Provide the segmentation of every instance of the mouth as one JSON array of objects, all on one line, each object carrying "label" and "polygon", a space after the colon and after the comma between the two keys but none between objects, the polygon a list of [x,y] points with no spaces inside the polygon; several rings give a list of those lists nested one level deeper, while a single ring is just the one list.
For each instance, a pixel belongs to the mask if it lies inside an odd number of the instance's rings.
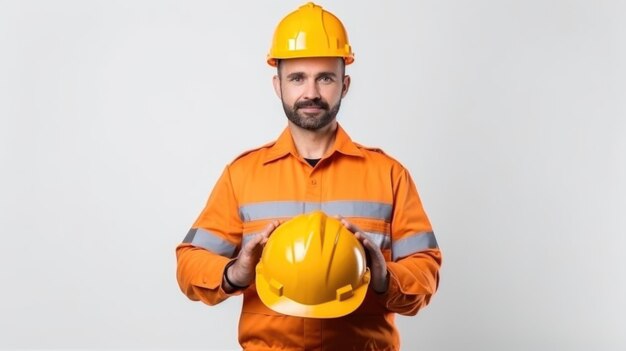
[{"label": "mouth", "polygon": [[303,112],[308,113],[314,113],[322,111],[323,109],[322,107],[314,106],[310,106],[306,107],[297,108]]},{"label": "mouth", "polygon": [[300,110],[305,113],[318,113],[321,111],[327,110],[328,108],[327,104],[323,101],[319,100],[320,101],[313,100],[309,100],[307,101],[302,101],[298,103],[297,102],[294,106],[296,110]]}]

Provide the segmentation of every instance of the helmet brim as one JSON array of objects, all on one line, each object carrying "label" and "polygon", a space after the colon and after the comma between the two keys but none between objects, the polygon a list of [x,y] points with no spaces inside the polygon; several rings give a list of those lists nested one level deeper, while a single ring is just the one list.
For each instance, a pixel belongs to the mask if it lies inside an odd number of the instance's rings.
[{"label": "helmet brim", "polygon": [[314,55],[308,56],[304,55],[298,56],[294,56],[284,55],[279,57],[275,56],[268,55],[266,61],[271,67],[277,67],[279,60],[284,60],[302,58],[309,58],[326,57],[330,57],[343,58],[344,62],[346,66],[352,64],[354,61],[354,57],[352,56],[337,55],[333,56],[333,55],[324,56]]},{"label": "helmet brim", "polygon": [[[269,282],[261,275],[257,271],[256,282],[256,288],[258,295],[263,303],[269,308],[276,312],[287,315],[301,317],[326,319],[331,318],[338,318],[349,314],[356,310],[362,303],[366,295],[369,284],[365,283],[353,290],[353,295],[345,300],[334,300],[319,304],[310,305],[297,302],[286,297],[277,295],[270,290]],[[368,283],[370,276],[370,272],[368,267],[364,276],[364,281]]]}]

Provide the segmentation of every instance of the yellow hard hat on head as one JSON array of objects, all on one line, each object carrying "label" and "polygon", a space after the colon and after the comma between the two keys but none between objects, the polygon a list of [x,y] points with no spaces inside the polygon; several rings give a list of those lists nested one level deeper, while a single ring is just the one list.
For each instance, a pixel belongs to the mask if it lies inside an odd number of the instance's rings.
[{"label": "yellow hard hat on head", "polygon": [[356,310],[364,300],[370,279],[370,273],[366,265],[366,256],[363,248],[355,236],[336,219],[327,216],[322,212],[317,211],[309,214],[297,216],[282,224],[273,232],[263,250],[261,259],[256,268],[256,288],[261,301],[272,310],[287,315],[315,318],[332,318],[344,316]]},{"label": "yellow hard hat on head", "polygon": [[288,15],[279,23],[275,31],[271,48],[267,58],[268,64],[275,67],[278,60],[283,59],[313,57],[342,57],[347,65],[354,61],[354,57],[345,28],[339,19],[331,13],[316,4],[309,2]]}]

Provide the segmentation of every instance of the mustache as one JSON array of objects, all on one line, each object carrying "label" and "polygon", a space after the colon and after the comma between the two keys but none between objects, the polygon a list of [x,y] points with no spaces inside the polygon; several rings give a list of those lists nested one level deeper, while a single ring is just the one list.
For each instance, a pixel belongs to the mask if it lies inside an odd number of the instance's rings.
[{"label": "mustache", "polygon": [[313,107],[329,110],[329,104],[324,101],[320,99],[314,99],[312,100],[306,100],[294,103],[294,110],[302,108]]}]

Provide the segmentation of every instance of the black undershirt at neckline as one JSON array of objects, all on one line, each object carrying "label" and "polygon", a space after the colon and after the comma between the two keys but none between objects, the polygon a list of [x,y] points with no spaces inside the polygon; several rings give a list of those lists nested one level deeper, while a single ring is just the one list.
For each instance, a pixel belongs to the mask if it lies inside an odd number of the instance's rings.
[{"label": "black undershirt at neckline", "polygon": [[316,159],[303,158],[313,167],[317,166],[316,165],[320,160],[320,158]]}]

